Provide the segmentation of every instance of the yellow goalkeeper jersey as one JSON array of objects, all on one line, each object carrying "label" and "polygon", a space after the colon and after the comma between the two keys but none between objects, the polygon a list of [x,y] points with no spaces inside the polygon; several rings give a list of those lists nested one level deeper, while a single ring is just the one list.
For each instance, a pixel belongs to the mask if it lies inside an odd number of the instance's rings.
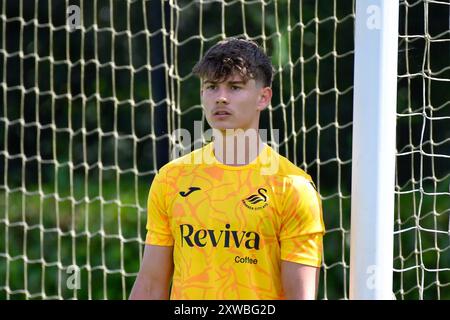
[{"label": "yellow goalkeeper jersey", "polygon": [[215,158],[212,143],[168,163],[159,170],[152,183],[149,194],[146,245],[173,246],[174,271],[170,299],[284,299],[281,277],[281,260],[317,267],[321,266],[322,252],[322,238],[325,231],[320,198],[309,175],[282,156],[266,144],[256,159],[247,165],[231,166],[223,164]]}]

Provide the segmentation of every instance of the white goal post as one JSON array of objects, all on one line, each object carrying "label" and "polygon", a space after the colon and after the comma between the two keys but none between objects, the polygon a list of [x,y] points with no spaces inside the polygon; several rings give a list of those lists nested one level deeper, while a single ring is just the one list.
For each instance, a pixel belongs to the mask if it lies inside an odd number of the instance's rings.
[{"label": "white goal post", "polygon": [[350,269],[350,299],[391,299],[393,287],[394,204],[395,178],[396,115],[398,36],[398,23],[399,1],[395,0],[356,0],[354,91],[353,120],[352,179]]}]

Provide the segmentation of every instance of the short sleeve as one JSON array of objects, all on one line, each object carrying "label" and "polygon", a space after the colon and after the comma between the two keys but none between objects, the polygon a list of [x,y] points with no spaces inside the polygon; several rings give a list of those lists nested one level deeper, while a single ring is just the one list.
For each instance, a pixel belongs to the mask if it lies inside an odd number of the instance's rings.
[{"label": "short sleeve", "polygon": [[159,172],[155,177],[150,188],[147,205],[147,222],[146,229],[147,227],[146,244],[150,245],[173,246],[174,241],[170,227],[170,223],[167,211],[166,200],[166,183],[163,172]]},{"label": "short sleeve", "polygon": [[292,180],[286,194],[284,209],[282,213],[282,218],[279,238],[281,246],[281,259],[292,262],[318,267],[321,265],[323,248],[323,236],[325,229],[323,221],[321,199],[312,182],[303,176],[291,176]]}]

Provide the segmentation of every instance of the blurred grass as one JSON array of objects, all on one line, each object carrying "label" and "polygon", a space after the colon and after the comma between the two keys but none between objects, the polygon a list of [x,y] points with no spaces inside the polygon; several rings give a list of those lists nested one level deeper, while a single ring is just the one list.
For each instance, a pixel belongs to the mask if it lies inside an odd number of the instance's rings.
[{"label": "blurred grass", "polygon": [[[43,198],[37,193],[25,194],[18,189],[9,193],[0,191],[0,203],[5,210],[0,219],[0,299],[50,298],[79,299],[127,299],[139,268],[145,234],[147,192],[151,182],[138,184],[136,180],[129,177],[125,179],[105,181],[101,185],[89,184],[89,191],[69,193],[54,193],[54,186],[46,185],[42,187]],[[396,194],[395,231],[405,230],[395,235],[394,268],[398,270],[418,265],[422,267],[403,272],[394,272],[394,289],[397,299],[419,299],[419,287],[423,276],[425,289],[423,299],[450,299],[450,271],[432,272],[428,269],[450,268],[450,257],[448,226],[450,200],[448,195],[422,195],[418,192]],[[325,255],[324,260],[326,267],[321,270],[319,299],[347,299],[348,294],[350,251],[350,196],[344,192],[344,197],[332,196],[323,201],[324,218],[327,232],[324,238]],[[67,267],[77,265],[81,270],[80,290],[68,290],[66,283],[68,278]],[[439,183],[435,191],[430,185],[424,186],[424,191],[432,193],[447,191],[450,181],[450,176]],[[441,234],[427,231],[424,229],[441,230]],[[101,188],[103,201],[97,198]],[[322,189],[322,194],[332,195]],[[6,288],[14,293],[8,295]],[[78,181],[74,185],[85,183]]]}]

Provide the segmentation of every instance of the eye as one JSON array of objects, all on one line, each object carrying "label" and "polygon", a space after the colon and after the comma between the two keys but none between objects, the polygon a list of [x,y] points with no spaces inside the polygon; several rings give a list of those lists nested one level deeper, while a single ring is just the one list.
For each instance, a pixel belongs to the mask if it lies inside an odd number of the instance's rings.
[{"label": "eye", "polygon": [[210,84],[211,85],[206,85],[205,89],[210,90],[214,90],[216,87],[216,85]]},{"label": "eye", "polygon": [[239,90],[242,88],[238,86],[231,86],[231,89],[234,90]]}]

